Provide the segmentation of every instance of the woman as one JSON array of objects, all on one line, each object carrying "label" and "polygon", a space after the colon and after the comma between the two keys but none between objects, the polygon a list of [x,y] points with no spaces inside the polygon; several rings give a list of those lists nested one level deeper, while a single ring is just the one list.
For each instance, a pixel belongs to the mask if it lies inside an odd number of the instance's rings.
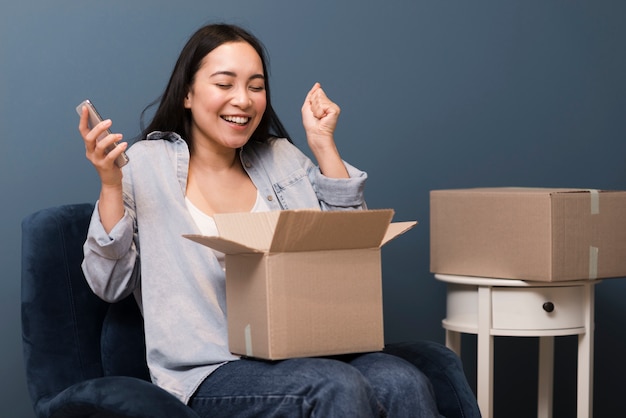
[{"label": "woman", "polygon": [[[265,55],[261,42],[243,29],[230,25],[207,25],[196,32],[183,49],[153,119],[138,142],[130,148],[123,142],[107,154],[104,149],[123,138],[115,133],[98,142],[96,138],[112,125],[109,119],[89,130],[85,108],[78,128],[85,142],[87,158],[93,163],[101,179],[101,190],[84,249],[83,271],[94,292],[107,301],[116,301],[134,292],[144,315],[147,360],[153,382],[178,397],[202,416],[287,416],[424,417],[439,416],[431,382],[417,367],[419,354],[414,345],[396,348],[395,354],[373,353],[329,359],[293,359],[277,362],[241,359],[229,352],[227,343],[223,255],[181,237],[188,233],[217,234],[212,218],[215,213],[311,208],[327,210],[353,210],[366,208],[362,193],[367,175],[341,160],[333,136],[340,110],[316,82],[307,95],[301,111],[308,145],[317,160],[317,166],[291,143],[271,105]],[[116,157],[127,150],[131,162],[121,170],[114,163]],[[460,363],[455,359],[454,367],[460,370]]]}]

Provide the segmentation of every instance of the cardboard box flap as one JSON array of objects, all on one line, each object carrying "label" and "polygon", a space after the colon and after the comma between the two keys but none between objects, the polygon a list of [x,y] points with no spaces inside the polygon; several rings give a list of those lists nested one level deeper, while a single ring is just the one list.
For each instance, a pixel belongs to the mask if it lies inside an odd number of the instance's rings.
[{"label": "cardboard box flap", "polygon": [[183,237],[221,252],[227,254],[259,253],[263,253],[265,251],[258,249],[249,247],[239,243],[224,239],[225,238],[214,236],[208,236],[193,234],[185,234]]},{"label": "cardboard box flap", "polygon": [[403,234],[412,228],[417,224],[417,221],[406,221],[404,222],[398,222],[389,224],[389,226],[381,244],[381,246],[385,245],[388,242],[400,235]]},{"label": "cardboard box flap", "polygon": [[347,249],[378,248],[381,244],[393,216],[394,211],[390,209],[382,210],[346,211],[320,211],[302,210],[282,211],[276,226],[276,230],[270,248],[270,252],[290,252]]},{"label": "cardboard box flap", "polygon": [[219,236],[206,236],[194,234],[190,234],[182,235],[186,238],[226,254],[257,253],[263,253],[269,248],[277,220],[278,220],[280,213],[276,211],[268,212],[242,213],[215,214],[214,219],[218,230]]},{"label": "cardboard box flap", "polygon": [[235,213],[215,214],[214,218],[220,237],[226,240],[244,245],[244,246],[258,250],[264,251],[269,250],[278,220],[281,215],[281,211],[269,211],[267,212],[241,213]]}]

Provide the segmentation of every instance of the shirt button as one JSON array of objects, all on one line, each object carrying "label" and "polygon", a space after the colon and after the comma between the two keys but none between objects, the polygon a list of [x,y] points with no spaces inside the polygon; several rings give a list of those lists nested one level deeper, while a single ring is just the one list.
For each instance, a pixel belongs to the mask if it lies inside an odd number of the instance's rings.
[{"label": "shirt button", "polygon": [[273,197],[272,195],[268,195],[267,198],[268,201],[273,201]]},{"label": "shirt button", "polygon": [[244,164],[244,166],[247,168],[249,168],[253,165],[248,161],[247,160]]}]

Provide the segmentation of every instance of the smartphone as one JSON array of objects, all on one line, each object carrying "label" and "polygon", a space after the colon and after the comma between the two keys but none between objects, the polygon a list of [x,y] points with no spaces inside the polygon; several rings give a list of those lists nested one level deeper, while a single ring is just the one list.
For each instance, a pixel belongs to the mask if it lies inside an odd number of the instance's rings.
[{"label": "smartphone", "polygon": [[[90,129],[91,129],[103,120],[93,104],[92,104],[90,100],[85,100],[79,104],[76,109],[77,113],[81,116],[83,107],[88,107],[88,124]],[[129,162],[129,158],[124,151],[115,161],[116,165],[121,168]],[[100,135],[96,140],[99,141],[112,132],[108,129]],[[119,144],[116,142],[106,149],[107,154]]]}]

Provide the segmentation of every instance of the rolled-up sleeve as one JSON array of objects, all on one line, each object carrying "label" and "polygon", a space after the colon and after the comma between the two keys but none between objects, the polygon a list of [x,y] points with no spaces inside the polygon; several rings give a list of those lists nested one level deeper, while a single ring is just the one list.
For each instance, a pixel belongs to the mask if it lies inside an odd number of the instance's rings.
[{"label": "rolled-up sleeve", "polygon": [[82,267],[86,279],[93,292],[105,301],[112,302],[120,300],[130,294],[138,285],[138,274],[136,270],[138,258],[138,251],[134,238],[134,220],[127,209],[123,217],[107,235],[101,222],[97,203],[91,220],[86,241],[83,248],[84,256]]},{"label": "rolled-up sleeve", "polygon": [[362,209],[366,209],[364,194],[365,185],[368,174],[343,161],[350,177],[348,178],[330,178],[323,175],[317,166],[310,167],[308,175],[317,195],[323,210]]}]

